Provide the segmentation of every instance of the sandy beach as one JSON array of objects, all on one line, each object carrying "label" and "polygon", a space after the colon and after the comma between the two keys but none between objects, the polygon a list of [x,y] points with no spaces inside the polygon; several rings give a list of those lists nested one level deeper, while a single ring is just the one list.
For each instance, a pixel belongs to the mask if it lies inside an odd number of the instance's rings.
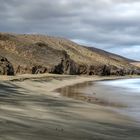
[{"label": "sandy beach", "polygon": [[90,77],[84,76],[74,76],[60,75],[44,74],[42,75],[22,75],[9,77],[5,76],[0,76],[0,136],[0,140],[60,140],[139,140],[140,134],[140,127],[136,125],[136,123],[129,118],[125,116],[116,113],[110,110],[105,106],[103,106],[73,99],[61,96],[55,90],[59,88],[89,81],[93,81],[109,79],[115,79],[123,77],[102,77],[94,76]]}]

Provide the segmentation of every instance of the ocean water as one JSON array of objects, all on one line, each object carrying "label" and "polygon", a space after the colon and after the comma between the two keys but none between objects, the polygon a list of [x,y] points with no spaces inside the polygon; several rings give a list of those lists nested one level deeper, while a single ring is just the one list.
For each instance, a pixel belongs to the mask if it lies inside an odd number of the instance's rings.
[{"label": "ocean water", "polygon": [[[122,80],[116,80],[106,81],[102,81],[97,83],[98,87],[100,87],[100,85],[103,89],[109,87],[107,88],[110,90],[111,90],[112,94],[116,96],[117,94],[118,98],[117,101],[118,101],[122,104],[126,106],[127,107],[115,109],[120,113],[126,115],[140,122],[140,79],[124,79]],[[111,91],[106,91],[106,92],[110,92]],[[103,87],[104,85],[104,88]]]},{"label": "ocean water", "polygon": [[140,123],[140,79],[123,79],[119,80],[112,80],[104,81],[92,82],[88,82],[67,87],[60,89],[57,91],[61,93],[61,95],[76,99],[87,101],[91,103],[96,103],[101,105],[106,106],[114,110],[119,113],[137,121]]},{"label": "ocean water", "polygon": [[103,82],[105,81],[101,82],[100,83],[100,84],[104,84],[104,85],[116,87],[125,89],[125,90],[129,92],[124,92],[124,94],[128,94],[133,96],[133,94],[130,94],[134,92],[136,96],[136,92],[139,97],[140,93],[140,79],[124,79],[122,80],[114,80]]}]

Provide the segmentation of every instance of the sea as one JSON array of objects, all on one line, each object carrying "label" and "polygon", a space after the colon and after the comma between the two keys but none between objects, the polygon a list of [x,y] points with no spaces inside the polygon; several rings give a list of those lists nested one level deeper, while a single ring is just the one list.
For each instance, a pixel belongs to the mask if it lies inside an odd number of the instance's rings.
[{"label": "sea", "polygon": [[137,79],[129,79],[111,80],[107,80],[92,82],[86,82],[81,84],[73,85],[75,86],[70,86],[60,89],[56,90],[61,93],[61,95],[76,99],[86,101],[90,103],[92,103],[102,105],[114,110],[115,111],[121,114],[131,118],[140,123],[140,79],[136,78]]}]

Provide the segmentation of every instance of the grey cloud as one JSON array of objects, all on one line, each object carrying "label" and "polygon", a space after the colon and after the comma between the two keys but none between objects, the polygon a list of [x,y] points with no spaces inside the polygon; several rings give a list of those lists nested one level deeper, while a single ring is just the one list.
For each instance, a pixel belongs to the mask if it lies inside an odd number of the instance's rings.
[{"label": "grey cloud", "polygon": [[25,33],[35,33],[46,34],[65,37],[70,39],[75,40],[81,43],[91,45],[108,50],[117,50],[117,48],[128,48],[128,47],[133,49],[134,46],[140,46],[140,24],[139,26],[140,20],[140,0],[93,0],[95,1],[89,0],[57,0],[59,1],[53,0],[26,0],[22,1],[16,0],[0,0],[0,31],[10,32]]}]

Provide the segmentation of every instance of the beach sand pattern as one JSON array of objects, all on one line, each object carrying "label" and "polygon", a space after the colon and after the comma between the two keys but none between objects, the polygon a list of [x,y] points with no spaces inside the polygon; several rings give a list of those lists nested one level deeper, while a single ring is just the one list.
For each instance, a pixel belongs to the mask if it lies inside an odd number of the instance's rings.
[{"label": "beach sand pattern", "polygon": [[87,81],[100,80],[100,78],[94,77],[90,78],[86,77],[65,77],[55,76],[55,77],[44,78],[35,78],[10,81],[1,81],[0,84],[0,140],[38,140],[101,140],[139,140],[140,134],[140,127],[136,126],[136,122],[132,120],[125,116],[110,110],[105,106],[94,104],[61,96],[57,93],[53,91],[58,88],[78,83],[86,82]]}]

